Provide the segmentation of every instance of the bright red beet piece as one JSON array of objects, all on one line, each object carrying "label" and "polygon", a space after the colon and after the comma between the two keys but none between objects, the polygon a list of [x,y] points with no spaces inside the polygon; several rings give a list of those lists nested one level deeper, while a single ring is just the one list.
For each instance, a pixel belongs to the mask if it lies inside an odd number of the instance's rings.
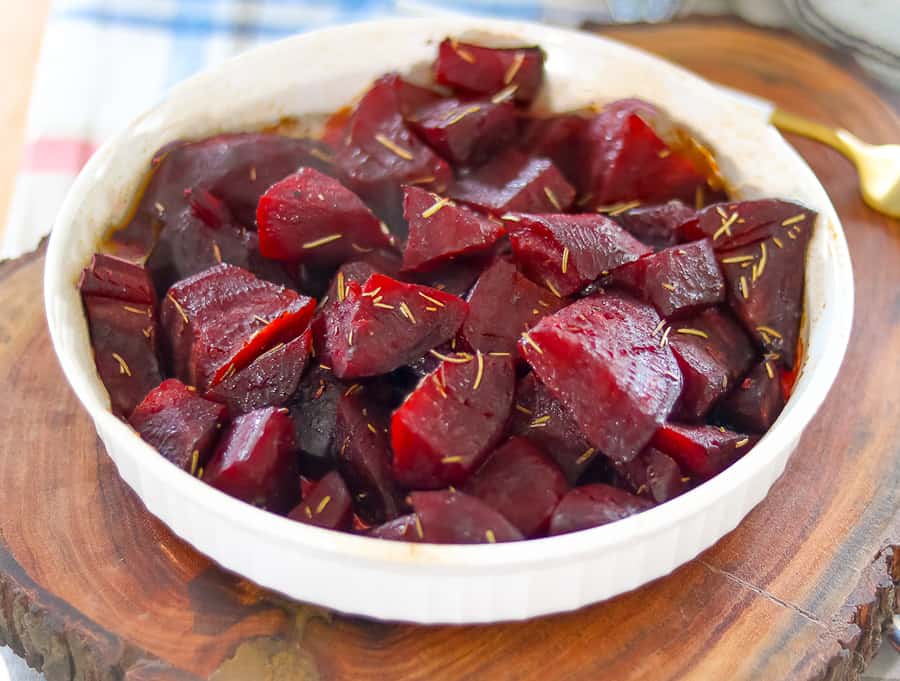
[{"label": "bright red beet piece", "polygon": [[597,457],[597,450],[587,440],[576,423],[572,415],[543,384],[538,381],[532,372],[519,381],[516,391],[515,402],[510,425],[510,433],[527,438],[538,445],[542,450],[552,456],[565,474],[570,484],[575,484],[581,475]]},{"label": "bright red beet piece", "polygon": [[430,543],[449,544],[468,544],[491,543],[522,540],[523,536],[516,527],[499,513],[479,499],[458,491],[441,490],[428,492],[412,492],[410,496],[422,529],[422,541]]},{"label": "bright red beet piece", "polygon": [[577,183],[580,141],[588,122],[587,118],[574,114],[562,114],[543,118],[532,118],[526,123],[519,146],[521,150],[531,156],[549,158],[572,185]]},{"label": "bright red beet piece", "polygon": [[764,360],[753,367],[743,381],[738,385],[724,398],[719,410],[725,421],[749,432],[764,433],[772,426],[784,407],[785,401],[780,380],[781,372],[773,361]]},{"label": "bright red beet piece", "polygon": [[476,164],[487,159],[499,149],[510,143],[517,134],[518,116],[515,106],[508,102],[494,103],[489,100],[463,100],[455,99],[441,99],[416,111],[413,118],[407,118],[409,126],[441,157],[454,164]]},{"label": "bright red beet piece", "polygon": [[515,353],[516,343],[521,335],[543,317],[556,311],[562,306],[562,301],[554,296],[547,288],[535,284],[520,273],[514,264],[505,258],[499,258],[482,273],[468,297],[469,312],[460,333],[471,348],[485,352],[502,352]]},{"label": "bright red beet piece", "polygon": [[525,47],[506,49],[490,48],[462,42],[449,38],[440,44],[434,71],[437,82],[466,93],[487,95],[496,93],[505,88],[515,86],[513,97],[518,103],[529,103],[534,99],[542,83],[544,54],[540,47]]},{"label": "bright red beet piece", "polygon": [[533,368],[538,377],[572,413],[576,421],[591,443],[617,462],[628,461],[636,456],[667,417],[681,392],[682,378],[671,350],[655,335],[660,319],[652,307],[627,297],[616,295],[601,295],[580,300],[539,322],[519,343],[520,352]]},{"label": "bright red beet piece", "polygon": [[349,530],[353,513],[350,493],[342,478],[337,472],[333,471],[324,476],[321,480],[310,488],[303,501],[287,514],[290,519],[303,523],[333,530]]},{"label": "bright red beet piece", "polygon": [[697,211],[678,200],[674,199],[665,203],[645,206],[638,206],[618,214],[614,218],[622,227],[642,242],[658,250],[674,245],[678,242],[681,225],[695,218]]},{"label": "bright red beet piece", "polygon": [[527,537],[537,536],[546,531],[552,512],[569,488],[563,473],[551,459],[527,439],[513,437],[493,452],[485,462],[469,479],[463,488],[464,492],[481,500],[504,516]]},{"label": "bright red beet piece", "polygon": [[651,252],[650,248],[638,241],[610,219],[598,214],[565,215],[561,214],[529,215],[513,213],[506,218],[515,260],[520,263],[526,275],[534,281],[542,283],[564,296],[574,293],[594,280],[604,272],[611,270]]},{"label": "bright red beet piece", "polygon": [[223,263],[179,282],[171,287],[161,307],[161,321],[176,377],[205,391],[233,372],[241,370],[261,354],[275,345],[292,340],[306,328],[315,306],[314,300],[257,278],[246,270]]},{"label": "bright red beet piece", "polygon": [[713,426],[693,426],[667,423],[657,431],[653,438],[653,445],[671,457],[688,473],[703,478],[708,478],[718,474],[751,449],[756,442],[757,438]]},{"label": "bright red beet piece", "polygon": [[495,357],[479,354],[475,355],[455,355],[445,361],[417,387],[394,413],[391,422],[391,441],[394,453],[394,473],[401,484],[413,488],[425,489],[463,482],[498,442],[502,436],[511,408],[515,383],[515,376],[512,359],[508,357]]},{"label": "bright red beet piece", "polygon": [[732,389],[736,382],[746,371],[754,360],[755,354],[752,343],[743,330],[731,317],[718,309],[712,308],[674,325],[668,338],[669,344],[681,370],[684,386],[677,408],[679,418],[692,421],[701,419],[716,401]]},{"label": "bright red beet piece", "polygon": [[279,407],[285,405],[296,391],[309,358],[312,333],[308,329],[288,343],[280,343],[260,355],[244,368],[223,379],[206,393],[207,398],[227,405],[232,416],[249,412],[263,407],[274,406]]},{"label": "bright red beet piece", "polygon": [[368,536],[388,540],[417,542],[422,541],[421,524],[417,525],[417,517],[413,512],[396,518],[373,528],[368,532]]},{"label": "bright red beet piece", "polygon": [[296,474],[294,450],[293,425],[285,410],[270,407],[249,412],[236,418],[223,436],[203,476],[204,481],[227,494],[247,502],[274,510],[280,510],[284,494],[284,487],[291,484]]},{"label": "bright red beet piece", "polygon": [[549,530],[549,535],[558,535],[608,524],[651,508],[654,504],[648,500],[629,493],[621,489],[604,484],[589,484],[572,489],[561,501],[552,515]]},{"label": "bright red beet piece", "polygon": [[334,443],[338,465],[345,480],[355,495],[357,512],[368,522],[380,524],[397,517],[399,513],[398,493],[392,475],[392,459],[386,427],[386,422],[376,404],[355,391],[348,390],[338,399]]},{"label": "bright red beet piece", "polygon": [[271,186],[259,200],[257,215],[260,249],[264,256],[278,260],[309,262],[321,266],[338,264],[358,255],[359,251],[390,246],[391,240],[377,218],[357,196],[334,179],[311,168],[302,169]]},{"label": "bright red beet piece", "polygon": [[565,212],[571,205],[576,192],[548,158],[531,158],[514,149],[509,149],[500,153],[484,165],[461,177],[450,190],[450,196],[455,199],[500,216],[512,211],[527,213]]},{"label": "bright red beet piece", "polygon": [[690,477],[685,475],[678,463],[668,455],[653,447],[648,447],[635,459],[618,467],[638,496],[646,496],[658,504],[669,500],[683,493],[688,487],[690,483]]},{"label": "bright red beet piece", "polygon": [[465,318],[467,306],[463,300],[435,289],[403,282],[375,273],[362,288],[354,281],[346,285],[345,297],[325,318],[324,342],[320,349],[322,361],[329,363],[338,378],[347,379],[384,374],[406,364],[454,336]]},{"label": "bright red beet piece", "polygon": [[176,379],[168,379],[149,392],[142,402],[133,411],[129,419],[131,426],[138,432],[142,439],[155,448],[168,460],[183,470],[195,474],[199,468],[205,465],[219,434],[219,429],[227,418],[227,409],[224,405],[215,403],[201,397],[193,390]]},{"label": "bright red beet piece", "polygon": [[111,256],[96,252],[92,257],[90,264],[82,272],[78,287],[83,296],[97,296],[140,305],[155,306],[156,298],[151,280],[146,270],[139,265]]},{"label": "bright red beet piece", "polygon": [[796,232],[795,237],[800,234],[811,235],[818,213],[800,204],[777,199],[755,200],[718,203],[707,207],[698,212],[695,219],[684,222],[680,229],[682,239],[691,240],[710,237],[717,252],[725,251],[775,237],[782,241],[789,241],[788,232]]},{"label": "bright red beet piece", "polygon": [[498,219],[481,214],[462,206],[458,206],[449,200],[416,187],[404,187],[404,216],[409,225],[409,233],[403,256],[403,269],[409,271],[429,268],[459,256],[489,249],[505,234],[505,226]]},{"label": "bright red beet piece", "polygon": [[652,305],[665,317],[690,313],[698,308],[723,302],[725,298],[725,283],[709,239],[704,239],[696,242],[674,246],[640,258],[617,269],[611,274],[611,281],[624,286]]}]

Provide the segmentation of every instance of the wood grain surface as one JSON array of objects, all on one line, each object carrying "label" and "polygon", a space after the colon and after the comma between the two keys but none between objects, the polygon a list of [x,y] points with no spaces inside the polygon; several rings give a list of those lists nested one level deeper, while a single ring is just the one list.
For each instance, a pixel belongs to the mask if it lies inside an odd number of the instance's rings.
[{"label": "wood grain surface", "polygon": [[[54,681],[73,679],[176,680],[460,679],[597,680],[677,679],[856,680],[878,646],[882,621],[898,608],[900,569],[900,281],[900,224],[871,212],[860,200],[851,164],[835,153],[808,141],[792,139],[826,186],[844,222],[856,271],[856,315],[849,353],[836,384],[768,498],[717,545],[671,575],[614,600],[571,613],[523,623],[461,627],[422,627],[371,622],[289,602],[213,566],[151,517],[120,480],[54,362],[40,303],[42,257],[36,254],[0,267],[0,393],[6,396],[0,416],[0,638]],[[720,82],[768,97],[787,108],[848,129],[875,143],[900,140],[900,122],[890,107],[857,75],[818,50],[787,36],[732,24],[704,22],[609,31],[617,37],[666,56]]]}]

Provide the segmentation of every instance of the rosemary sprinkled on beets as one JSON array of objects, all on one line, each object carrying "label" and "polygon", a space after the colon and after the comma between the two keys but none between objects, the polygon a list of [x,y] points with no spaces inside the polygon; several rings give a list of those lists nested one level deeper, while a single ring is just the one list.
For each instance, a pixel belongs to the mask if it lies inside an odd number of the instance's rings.
[{"label": "rosemary sprinkled on beets", "polygon": [[543,189],[546,196],[548,200],[551,204],[557,211],[561,211],[561,206],[557,198],[552,190],[549,186],[545,186]]},{"label": "rosemary sprinkled on beets", "polygon": [[524,62],[525,56],[524,52],[518,51],[515,55],[513,60],[504,75],[503,81],[505,85],[509,85],[513,80]]},{"label": "rosemary sprinkled on beets", "polygon": [[302,249],[312,249],[326,245],[342,238],[343,234],[336,233],[302,244]]},{"label": "rosemary sprinkled on beets", "polygon": [[114,352],[110,354],[115,359],[119,366],[119,372],[130,377],[133,375],[130,368],[126,362],[119,353]]},{"label": "rosemary sprinkled on beets", "polygon": [[413,154],[408,150],[398,145],[382,133],[378,133],[374,135],[376,141],[399,157],[409,161],[413,160]]},{"label": "rosemary sprinkled on beets", "polygon": [[426,219],[431,217],[436,214],[439,210],[450,203],[450,199],[446,197],[438,197],[434,204],[421,213],[421,217]]},{"label": "rosemary sprinkled on beets", "polygon": [[475,379],[473,383],[473,391],[478,390],[482,380],[484,372],[484,361],[482,353],[480,351],[476,351],[476,358],[477,368],[476,375]]},{"label": "rosemary sprinkled on beets", "polygon": [[695,336],[706,339],[710,338],[707,333],[701,330],[693,328],[687,327],[683,327],[676,330],[676,333]]}]

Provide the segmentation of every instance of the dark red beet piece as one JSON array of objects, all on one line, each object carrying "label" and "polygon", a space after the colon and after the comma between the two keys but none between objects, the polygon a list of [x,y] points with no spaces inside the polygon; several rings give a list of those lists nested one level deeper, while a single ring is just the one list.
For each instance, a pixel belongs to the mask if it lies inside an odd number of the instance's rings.
[{"label": "dark red beet piece", "polygon": [[456,296],[463,297],[468,293],[479,276],[491,262],[493,258],[490,254],[461,256],[426,272],[414,273],[409,273],[407,277],[422,285],[426,285]]},{"label": "dark red beet piece", "polygon": [[556,311],[562,306],[562,301],[544,287],[537,285],[519,273],[515,265],[506,258],[499,258],[482,273],[471,292],[468,300],[469,312],[460,333],[471,348],[485,352],[502,352],[515,353],[516,343],[521,335],[543,317]]},{"label": "dark red beet piece", "polygon": [[409,126],[441,157],[454,164],[476,164],[487,159],[498,150],[511,142],[517,134],[518,114],[513,104],[506,102],[494,103],[489,100],[463,100],[455,99],[441,99],[416,111],[413,118],[407,118]]},{"label": "dark red beet piece", "polygon": [[755,354],[752,343],[743,330],[730,316],[715,307],[674,325],[668,338],[669,344],[681,370],[684,382],[684,387],[676,410],[679,418],[692,421],[701,419],[719,398],[730,391],[754,360]]},{"label": "dark red beet piece", "polygon": [[437,82],[451,87],[456,90],[473,94],[494,94],[505,88],[515,86],[512,97],[519,103],[529,103],[534,99],[542,83],[544,54],[540,47],[527,47],[499,49],[463,43],[449,37],[440,43],[437,60],[434,65],[435,78]]},{"label": "dark red beet piece", "polygon": [[522,540],[524,538],[517,528],[499,513],[481,500],[458,491],[441,490],[428,492],[412,492],[410,497],[422,529],[422,541],[430,543],[447,544],[468,544],[491,543]]},{"label": "dark red beet piece", "polygon": [[359,197],[332,178],[311,168],[302,169],[271,186],[259,200],[257,215],[260,250],[265,257],[288,261],[300,261],[320,266],[337,265],[368,250],[391,246],[390,235]]},{"label": "dark red beet piece", "polygon": [[226,420],[228,410],[225,406],[200,397],[195,390],[174,379],[168,379],[152,390],[134,410],[129,419],[131,426],[138,432],[142,439],[155,448],[168,460],[183,470],[194,474],[206,463],[219,435],[219,429]]},{"label": "dark red beet piece", "polygon": [[386,428],[386,420],[374,402],[364,398],[357,390],[347,390],[338,401],[335,429],[334,444],[337,462],[345,480],[353,492],[357,511],[368,523],[381,523],[397,517],[399,508],[398,493],[392,475],[392,458]]},{"label": "dark red beet piece", "polygon": [[469,479],[463,488],[464,492],[481,500],[496,510],[514,525],[527,537],[538,536],[546,531],[552,512],[570,487],[557,464],[527,439],[513,437],[493,452],[485,462]]},{"label": "dark red beet piece", "polygon": [[587,285],[603,273],[635,260],[644,254],[651,253],[651,249],[638,241],[609,218],[595,214],[565,215],[561,214],[529,215],[512,213],[505,218],[515,259],[528,277],[547,286],[562,296],[570,295]]},{"label": "dark red beet piece", "polygon": [[755,433],[764,433],[772,426],[784,407],[785,402],[780,379],[781,372],[773,361],[765,360],[755,365],[743,380],[725,397],[718,410],[724,420],[738,428]]},{"label": "dark red beet piece", "polygon": [[111,256],[96,252],[92,257],[90,264],[82,272],[78,287],[83,296],[92,295],[139,305],[155,306],[156,298],[151,280],[146,270],[139,265]]},{"label": "dark red beet piece", "polygon": [[296,474],[294,450],[293,425],[285,410],[270,407],[249,412],[234,419],[222,438],[202,478],[210,485],[238,499],[277,511],[283,509],[284,488],[292,483]]},{"label": "dark red beet piece", "polygon": [[467,305],[463,300],[432,288],[401,282],[383,275],[376,274],[371,276],[362,288],[355,282],[347,283],[344,300],[338,303],[325,318],[324,342],[321,347],[320,358],[331,366],[338,378],[356,378],[387,373],[419,357],[430,349],[452,338],[466,317]]},{"label": "dark red beet piece", "polygon": [[788,240],[787,232],[805,233],[809,237],[815,224],[818,213],[800,204],[777,199],[763,199],[720,203],[709,206],[698,212],[695,219],[684,222],[680,229],[682,240],[692,240],[708,237],[712,238],[716,251],[725,251],[775,237],[782,241]]},{"label": "dark red beet piece", "polygon": [[263,407],[274,406],[279,407],[285,405],[296,391],[309,358],[312,333],[308,329],[299,336],[289,342],[276,345],[256,358],[243,369],[234,373],[217,384],[206,393],[207,398],[227,405],[232,416],[249,412]]},{"label": "dark red beet piece", "polygon": [[381,525],[374,527],[368,532],[368,536],[388,540],[418,542],[423,540],[423,534],[420,523],[417,524],[417,516],[413,513],[396,518]]},{"label": "dark red beet piece", "polygon": [[571,489],[556,508],[551,518],[549,530],[549,535],[558,535],[608,524],[651,508],[654,504],[648,500],[625,491],[605,484],[590,484]]},{"label": "dark red beet piece", "polygon": [[461,177],[450,190],[450,196],[455,199],[500,216],[512,211],[527,213],[565,212],[571,205],[576,192],[549,159],[529,157],[514,149],[509,149],[495,156],[486,164]]},{"label": "dark red beet piece", "polygon": [[416,270],[429,268],[459,256],[489,249],[505,234],[505,225],[498,219],[481,214],[462,206],[458,206],[449,200],[416,187],[404,187],[404,216],[409,225],[409,235],[403,255],[403,270]]},{"label": "dark red beet piece", "polygon": [[306,328],[315,306],[314,300],[260,279],[242,268],[221,264],[180,281],[171,287],[161,307],[161,322],[172,360],[175,375],[185,382],[205,391],[233,372],[241,370],[261,354],[275,345],[292,340]]},{"label": "dark red beet piece", "polygon": [[698,308],[723,302],[725,298],[725,283],[709,239],[667,248],[624,265],[612,273],[611,281],[624,286],[652,305],[665,317],[690,313]]},{"label": "dark red beet piece", "polygon": [[573,184],[577,182],[580,140],[588,123],[588,118],[575,114],[563,114],[542,118],[532,118],[526,122],[519,148],[531,156],[549,158],[564,175],[569,182]]},{"label": "dark red beet piece", "polygon": [[652,307],[630,298],[617,295],[601,295],[580,300],[539,322],[519,342],[520,352],[534,369],[538,377],[572,413],[576,421],[591,443],[617,462],[625,462],[635,457],[665,420],[681,392],[682,378],[670,349],[654,335],[661,320]]},{"label": "dark red beet piece", "polygon": [[657,431],[653,438],[653,445],[671,457],[688,473],[703,478],[709,478],[721,472],[753,447],[758,438],[753,437],[714,426],[693,426],[667,423]]},{"label": "dark red beet piece", "polygon": [[462,483],[498,442],[502,436],[511,409],[515,384],[515,374],[511,358],[479,355],[455,355],[446,360],[416,388],[394,413],[391,422],[391,441],[394,453],[394,472],[400,483],[408,487],[424,489]]},{"label": "dark red beet piece", "polygon": [[294,423],[296,446],[310,459],[320,465],[316,468],[333,468],[333,444],[337,407],[340,398],[351,386],[336,379],[330,369],[324,369],[319,363],[314,363],[301,380],[300,384],[289,406],[291,417]]},{"label": "dark red beet piece", "polygon": [[311,487],[303,501],[287,514],[290,519],[303,523],[333,530],[349,530],[353,514],[350,492],[342,478],[336,471],[332,471]]},{"label": "dark red beet piece", "polygon": [[666,454],[653,447],[647,447],[638,457],[627,463],[618,465],[619,470],[625,477],[637,495],[648,497],[658,504],[669,500],[683,493],[688,487],[690,483],[690,477],[685,475],[676,461]]},{"label": "dark red beet piece", "polygon": [[519,381],[516,391],[515,401],[509,432],[525,437],[534,442],[545,452],[554,458],[565,474],[570,484],[574,484],[595,459],[597,454],[596,448],[591,446],[579,428],[571,414],[536,377],[531,372]]},{"label": "dark red beet piece", "polygon": [[658,250],[674,245],[679,241],[680,229],[683,224],[695,218],[697,211],[678,200],[674,199],[665,203],[645,206],[638,206],[615,215],[614,219],[626,230],[642,242]]}]

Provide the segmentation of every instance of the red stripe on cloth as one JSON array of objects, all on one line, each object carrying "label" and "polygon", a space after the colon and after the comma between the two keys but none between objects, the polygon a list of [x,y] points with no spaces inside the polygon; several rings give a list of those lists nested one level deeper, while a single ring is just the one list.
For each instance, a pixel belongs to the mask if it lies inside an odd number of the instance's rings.
[{"label": "red stripe on cloth", "polygon": [[55,172],[77,174],[97,148],[97,146],[85,140],[69,138],[60,138],[44,137],[25,144],[22,168],[26,171],[37,172]]}]

